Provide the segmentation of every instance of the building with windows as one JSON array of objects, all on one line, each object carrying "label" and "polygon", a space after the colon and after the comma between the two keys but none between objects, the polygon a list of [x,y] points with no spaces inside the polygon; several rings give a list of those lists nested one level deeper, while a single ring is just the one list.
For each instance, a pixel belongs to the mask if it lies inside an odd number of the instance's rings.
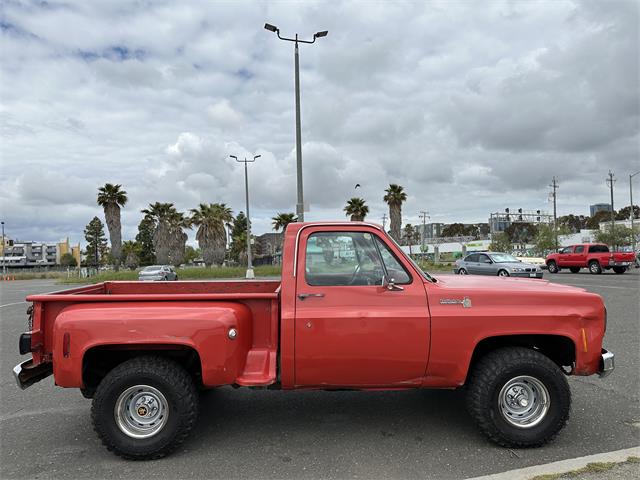
[{"label": "building with windows", "polygon": [[589,205],[590,215],[592,217],[597,213],[601,211],[610,212],[612,211],[612,206],[609,204],[602,203],[598,204]]},{"label": "building with windows", "polygon": [[442,230],[446,224],[434,222],[434,223],[419,224],[415,225],[415,227],[420,235],[420,238],[428,239],[440,237]]},{"label": "building with windows", "polygon": [[64,254],[69,253],[75,258],[78,265],[80,265],[80,245],[71,246],[68,238],[62,242],[15,241],[6,239],[2,249],[2,254],[0,257],[0,262],[7,268],[23,268],[46,267],[52,267],[60,264],[61,258]]}]

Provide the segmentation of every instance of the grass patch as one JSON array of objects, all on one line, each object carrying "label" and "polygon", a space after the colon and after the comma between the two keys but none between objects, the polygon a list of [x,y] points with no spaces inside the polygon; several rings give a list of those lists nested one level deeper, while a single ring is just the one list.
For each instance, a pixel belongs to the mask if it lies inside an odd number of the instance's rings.
[{"label": "grass patch", "polygon": [[[179,280],[201,280],[231,278],[244,278],[246,273],[246,267],[221,267],[209,268],[194,267],[190,268],[176,269]],[[98,283],[108,281],[136,281],[138,278],[138,272],[129,270],[121,270],[117,272],[113,271],[103,272],[97,275],[87,278],[70,277],[72,278],[60,277],[59,283],[68,284],[83,284]],[[266,265],[253,267],[256,277],[264,277],[279,276],[281,272],[280,266]]]},{"label": "grass patch", "polygon": [[4,276],[13,280],[22,280],[45,279],[59,279],[67,277],[67,272],[55,271],[51,271],[47,272],[30,272],[12,273],[8,273]]},{"label": "grass patch", "polygon": [[529,480],[558,480],[575,478],[583,474],[599,474],[610,470],[620,465],[635,463],[640,463],[640,458],[635,456],[629,456],[626,461],[620,462],[599,462],[589,463],[585,466],[579,469],[572,471],[563,473],[545,474],[534,477]]}]

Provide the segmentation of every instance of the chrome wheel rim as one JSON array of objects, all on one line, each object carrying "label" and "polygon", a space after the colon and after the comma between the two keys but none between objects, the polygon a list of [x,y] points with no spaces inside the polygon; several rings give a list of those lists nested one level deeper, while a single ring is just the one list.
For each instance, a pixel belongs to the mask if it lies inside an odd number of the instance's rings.
[{"label": "chrome wheel rim", "polygon": [[168,404],[164,395],[156,388],[146,385],[136,385],[126,389],[118,398],[115,405],[114,412],[116,423],[120,430],[129,437],[138,439],[151,437],[161,431],[168,419],[169,413]]},{"label": "chrome wheel rim", "polygon": [[534,377],[528,376],[518,376],[508,381],[502,388],[498,397],[499,409],[503,417],[509,424],[519,428],[530,428],[536,426],[544,419],[548,412],[550,405],[550,396],[547,389],[544,384]]},{"label": "chrome wheel rim", "polygon": [[464,269],[460,269],[459,272],[460,275],[466,275],[467,273],[468,272]]},{"label": "chrome wheel rim", "polygon": [[508,276],[508,273],[506,271],[502,270],[497,274],[500,276],[504,277]]},{"label": "chrome wheel rim", "polygon": [[593,263],[590,268],[592,272],[596,273],[598,270],[597,264]]}]

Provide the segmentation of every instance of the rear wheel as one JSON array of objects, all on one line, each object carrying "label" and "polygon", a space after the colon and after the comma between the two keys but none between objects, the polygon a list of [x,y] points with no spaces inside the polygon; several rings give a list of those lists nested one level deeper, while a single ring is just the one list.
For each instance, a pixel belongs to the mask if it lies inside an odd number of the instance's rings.
[{"label": "rear wheel", "polygon": [[613,271],[617,274],[623,274],[626,272],[627,268],[628,267],[613,267]]},{"label": "rear wheel", "polygon": [[509,276],[509,272],[506,270],[502,269],[498,271],[497,275],[501,277],[507,277]]},{"label": "rear wheel", "polygon": [[602,273],[602,269],[599,263],[599,262],[594,260],[589,263],[589,270],[591,274],[600,274]]},{"label": "rear wheel", "polygon": [[468,410],[480,429],[493,441],[503,446],[516,448],[540,446],[552,440],[565,425],[570,413],[571,395],[565,375],[557,365],[546,356],[534,350],[520,347],[510,347],[491,352],[481,359],[473,369],[468,382],[467,399]]},{"label": "rear wheel", "polygon": [[554,274],[559,272],[559,269],[556,262],[554,261],[550,261],[547,265],[549,273],[550,273]]},{"label": "rear wheel", "polygon": [[572,273],[579,273],[580,269],[579,267],[570,267],[571,274]]},{"label": "rear wheel", "polygon": [[101,382],[96,390],[92,407],[92,418],[95,429],[107,449],[124,458],[137,460],[161,458],[181,445],[195,424],[198,413],[198,396],[194,383],[188,373],[178,364],[171,360],[160,357],[146,356],[132,359],[119,365],[109,372]]}]

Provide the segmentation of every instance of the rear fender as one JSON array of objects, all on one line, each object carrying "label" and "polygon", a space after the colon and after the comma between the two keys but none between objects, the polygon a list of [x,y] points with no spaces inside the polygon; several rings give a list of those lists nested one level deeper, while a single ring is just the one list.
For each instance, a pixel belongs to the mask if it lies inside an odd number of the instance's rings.
[{"label": "rear fender", "polygon": [[[53,371],[56,384],[63,387],[83,387],[82,365],[85,354],[92,348],[102,346],[121,347],[130,350],[139,345],[142,352],[145,346],[191,348],[198,353],[201,363],[202,381],[205,386],[232,384],[243,370],[252,340],[252,318],[250,310],[244,304],[231,302],[184,301],[180,302],[139,302],[89,303],[72,305],[63,309],[56,318],[53,330]],[[238,333],[234,339],[229,338],[229,331],[233,327]]]}]

